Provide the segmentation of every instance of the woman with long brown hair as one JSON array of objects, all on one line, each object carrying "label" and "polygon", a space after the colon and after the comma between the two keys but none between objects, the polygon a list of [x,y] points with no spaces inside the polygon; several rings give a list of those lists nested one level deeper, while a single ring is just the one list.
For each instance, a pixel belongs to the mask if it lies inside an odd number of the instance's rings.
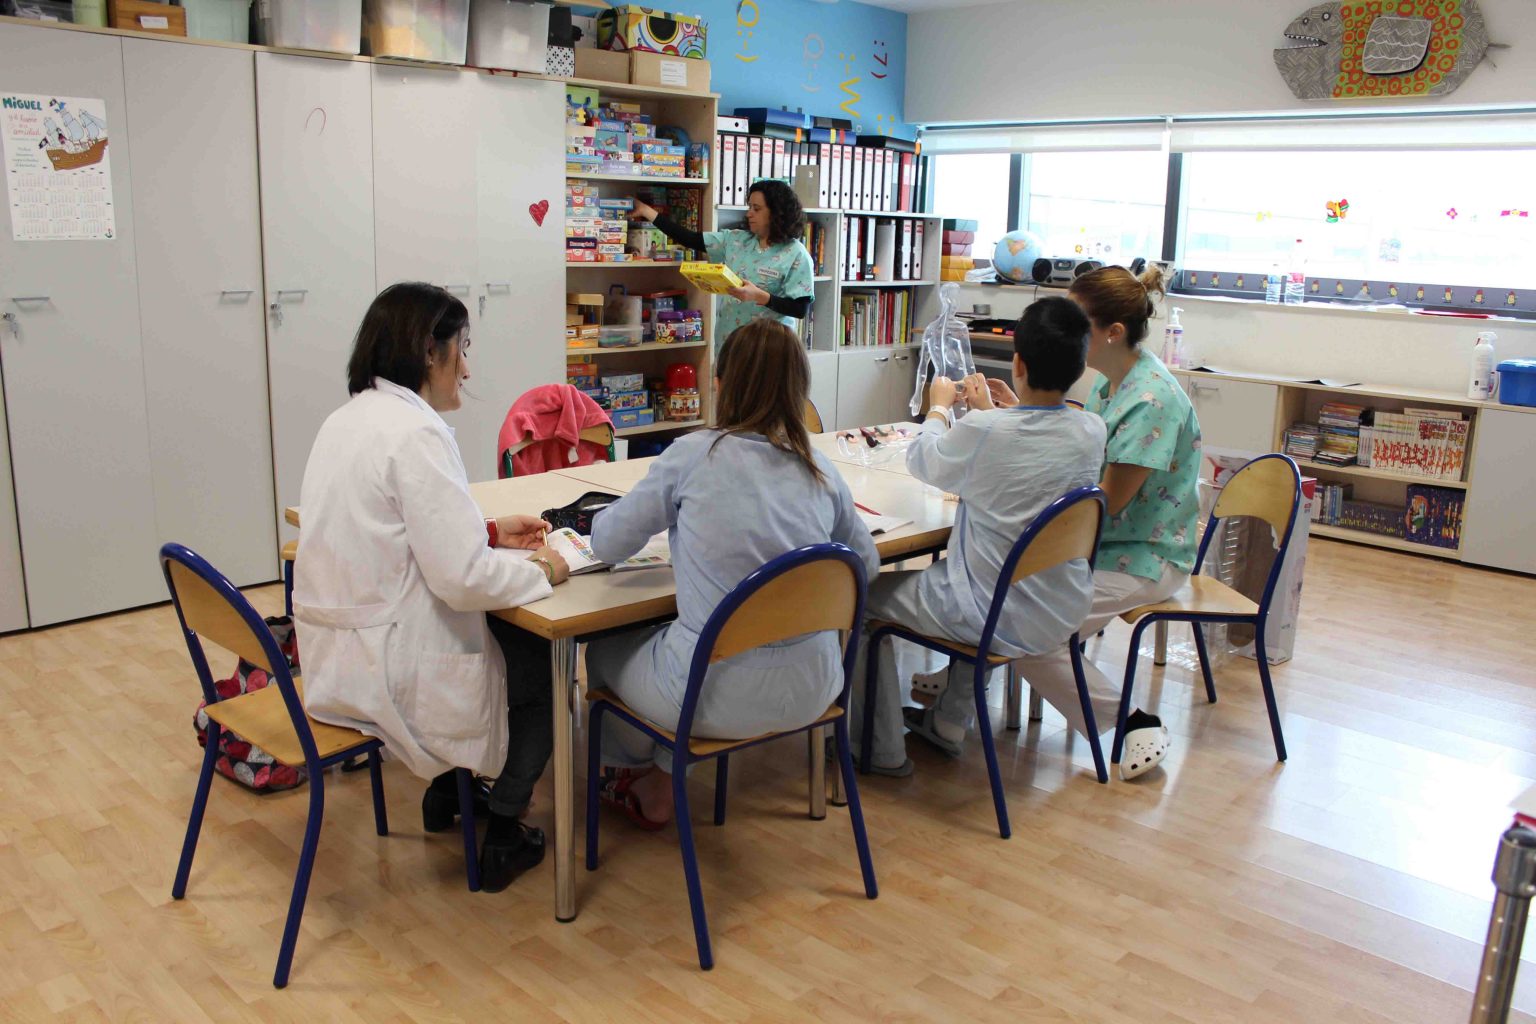
[{"label": "woman with long brown hair", "polygon": [[[637,487],[596,517],[591,544],[598,558],[615,563],[636,553],[658,532],[668,533],[676,579],[678,614],[674,622],[592,642],[587,657],[589,683],[612,690],[630,707],[661,727],[674,728],[680,714],[690,663],[700,630],[724,597],[749,574],[780,555],[810,544],[840,542],[860,555],[872,579],[878,572],[878,555],[845,483],[825,457],[812,450],[802,416],[809,390],[809,366],[802,344],[785,324],[759,318],[733,331],[719,352],[715,425],[680,438],[660,456]],[[747,652],[713,665],[695,712],[694,737],[739,738],[806,725],[823,713],[842,687],[841,654],[835,633],[821,633]],[[615,768],[602,796],[643,827],[661,827],[673,816],[669,753],[610,715],[603,750]]]}]

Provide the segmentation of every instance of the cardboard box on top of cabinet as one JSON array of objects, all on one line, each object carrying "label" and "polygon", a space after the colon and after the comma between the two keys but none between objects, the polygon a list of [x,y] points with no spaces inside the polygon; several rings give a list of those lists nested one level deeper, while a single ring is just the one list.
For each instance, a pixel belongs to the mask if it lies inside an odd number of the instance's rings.
[{"label": "cardboard box on top of cabinet", "polygon": [[632,49],[626,56],[630,59],[630,71],[629,80],[632,84],[670,88],[693,93],[709,93],[711,69],[708,60],[685,59],[670,55]]},{"label": "cardboard box on top of cabinet", "polygon": [[630,82],[630,64],[627,54],[583,47],[575,49],[575,78],[625,83]]},{"label": "cardboard box on top of cabinet", "polygon": [[185,37],[187,33],[187,16],[185,8],[142,0],[111,0],[109,7],[109,25],[114,28]]},{"label": "cardboard box on top of cabinet", "polygon": [[597,18],[597,47],[606,50],[637,50],[671,54],[694,59],[704,59],[707,55],[707,24],[697,16],[667,12],[637,5],[625,5],[602,11]]}]

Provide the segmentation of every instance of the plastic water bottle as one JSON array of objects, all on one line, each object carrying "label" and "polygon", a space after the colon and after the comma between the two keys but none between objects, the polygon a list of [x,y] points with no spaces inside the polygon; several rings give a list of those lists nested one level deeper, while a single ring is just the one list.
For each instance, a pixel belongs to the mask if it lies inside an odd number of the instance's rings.
[{"label": "plastic water bottle", "polygon": [[1305,298],[1305,259],[1302,239],[1296,239],[1292,250],[1289,273],[1286,278],[1284,288],[1284,303],[1289,304],[1301,304]]},{"label": "plastic water bottle", "polygon": [[1477,336],[1470,367],[1468,393],[1468,398],[1476,400],[1487,400],[1492,397],[1494,386],[1495,349],[1493,343],[1498,338],[1494,332],[1480,332]]},{"label": "plastic water bottle", "polygon": [[1281,304],[1285,280],[1280,264],[1277,260],[1271,267],[1266,279],[1265,302],[1271,304]]}]

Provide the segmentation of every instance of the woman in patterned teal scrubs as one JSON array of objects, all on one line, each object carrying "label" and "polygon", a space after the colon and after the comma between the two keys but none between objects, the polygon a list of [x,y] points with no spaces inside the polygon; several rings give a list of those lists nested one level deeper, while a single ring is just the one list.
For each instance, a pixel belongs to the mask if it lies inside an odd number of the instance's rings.
[{"label": "woman in patterned teal scrubs", "polygon": [[761,316],[776,319],[796,328],[791,321],[807,317],[814,297],[812,258],[801,240],[805,229],[805,216],[799,200],[785,183],[768,180],[754,183],[748,196],[747,230],[736,229],[701,233],[685,229],[649,205],[636,201],[634,216],[650,221],[677,244],[705,252],[709,262],[723,263],[737,273],[745,283],[720,300],[714,329],[716,349],[738,327]]},{"label": "woman in patterned teal scrubs", "polygon": [[[1079,633],[1089,637],[1122,612],[1172,596],[1189,579],[1197,550],[1198,484],[1201,454],[1201,431],[1191,403],[1169,371],[1144,342],[1155,308],[1149,292],[1163,293],[1162,272],[1155,267],[1138,279],[1122,267],[1107,267],[1079,277],[1068,292],[1090,319],[1089,365],[1103,375],[1085,408],[1104,419],[1108,433],[1102,484],[1109,510],[1097,556],[1093,606]],[[1056,706],[1080,732],[1084,729],[1068,653],[1065,649],[1021,661],[1020,669],[1033,687]],[[1156,717],[1136,709],[1129,718],[1120,776],[1131,779],[1159,763],[1168,749],[1167,730]],[[1087,660],[1084,665],[1098,729],[1110,730],[1115,722],[1121,688]]]}]

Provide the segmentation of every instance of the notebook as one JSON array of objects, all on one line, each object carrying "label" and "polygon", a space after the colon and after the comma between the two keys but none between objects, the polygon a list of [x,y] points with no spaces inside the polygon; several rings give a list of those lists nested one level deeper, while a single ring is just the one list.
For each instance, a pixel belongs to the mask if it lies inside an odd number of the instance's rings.
[{"label": "notebook", "polygon": [[856,512],[873,535],[878,535],[889,532],[911,524],[913,520],[890,516],[873,514],[860,509]]}]

